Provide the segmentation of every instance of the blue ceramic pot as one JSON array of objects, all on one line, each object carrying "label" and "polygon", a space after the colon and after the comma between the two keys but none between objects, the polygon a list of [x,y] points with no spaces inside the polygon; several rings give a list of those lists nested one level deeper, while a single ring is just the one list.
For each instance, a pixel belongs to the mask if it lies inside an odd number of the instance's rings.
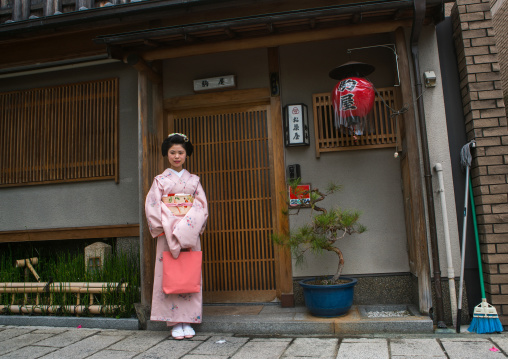
[{"label": "blue ceramic pot", "polygon": [[307,283],[316,280],[316,278],[311,278],[303,280],[299,282],[303,289],[305,302],[306,306],[311,313],[312,314],[319,317],[335,317],[343,315],[347,313],[351,307],[353,303],[354,286],[358,283],[356,278],[340,277],[340,279],[351,281],[348,283],[333,285],[319,285],[309,284]]}]

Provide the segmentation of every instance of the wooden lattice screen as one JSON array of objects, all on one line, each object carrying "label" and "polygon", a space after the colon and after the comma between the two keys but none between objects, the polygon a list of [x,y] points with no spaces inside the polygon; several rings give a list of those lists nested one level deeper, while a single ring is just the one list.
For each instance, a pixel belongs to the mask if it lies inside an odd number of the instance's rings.
[{"label": "wooden lattice screen", "polygon": [[4,93],[0,93],[0,187],[87,180],[114,179],[118,182],[118,78]]},{"label": "wooden lattice screen", "polygon": [[[316,149],[316,156],[319,157],[321,153],[328,152],[363,149],[370,149],[388,147],[394,147],[397,142],[399,129],[397,125],[396,118],[390,116],[391,112],[385,105],[380,98],[376,94],[374,106],[368,117],[368,123],[371,125],[363,135],[355,136],[343,127],[337,128],[335,125],[335,114],[332,106],[330,93],[313,94],[314,125]],[[376,89],[379,94],[392,109],[398,110],[399,106],[397,102],[394,87]]]},{"label": "wooden lattice screen", "polygon": [[227,301],[251,301],[270,300],[275,297],[275,288],[274,249],[271,239],[272,227],[272,195],[270,187],[270,165],[267,126],[267,106],[255,106],[234,111],[230,109],[200,114],[175,114],[169,117],[174,126],[172,131],[185,133],[191,138],[195,149],[194,155],[188,158],[187,169],[192,173],[199,175],[207,196],[210,214],[205,232],[202,237],[204,297],[208,302]]}]

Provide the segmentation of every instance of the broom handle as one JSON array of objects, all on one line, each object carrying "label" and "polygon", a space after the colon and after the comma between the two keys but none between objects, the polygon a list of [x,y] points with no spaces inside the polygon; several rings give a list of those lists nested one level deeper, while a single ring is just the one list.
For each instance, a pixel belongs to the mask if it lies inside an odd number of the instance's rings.
[{"label": "broom handle", "polygon": [[463,289],[464,273],[465,261],[466,239],[467,217],[468,202],[469,178],[469,174],[470,170],[469,166],[466,166],[466,174],[465,193],[463,219],[462,243],[460,283],[459,296],[457,308],[456,333],[460,333],[461,320],[462,300]]},{"label": "broom handle", "polygon": [[481,255],[479,238],[477,226],[475,207],[472,186],[471,178],[469,176],[469,188],[471,208],[474,227],[476,246],[478,261],[479,273],[482,299],[486,298],[484,285],[483,274]]}]

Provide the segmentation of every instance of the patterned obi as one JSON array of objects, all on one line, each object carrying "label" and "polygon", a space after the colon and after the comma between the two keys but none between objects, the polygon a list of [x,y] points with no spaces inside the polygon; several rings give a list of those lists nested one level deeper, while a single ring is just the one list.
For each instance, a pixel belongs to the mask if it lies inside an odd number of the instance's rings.
[{"label": "patterned obi", "polygon": [[162,196],[162,201],[169,209],[173,214],[178,215],[185,215],[191,208],[193,204],[194,198],[191,194],[169,194]]}]

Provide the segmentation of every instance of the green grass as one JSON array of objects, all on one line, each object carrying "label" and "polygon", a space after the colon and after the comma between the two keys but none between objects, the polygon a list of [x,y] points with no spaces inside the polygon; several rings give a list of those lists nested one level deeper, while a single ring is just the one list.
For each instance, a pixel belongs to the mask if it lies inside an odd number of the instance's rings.
[{"label": "green grass", "polygon": [[[53,282],[100,282],[115,283],[123,281],[128,284],[126,292],[118,291],[114,287],[108,288],[107,292],[102,294],[94,294],[93,305],[120,305],[120,310],[113,312],[107,312],[102,315],[110,317],[131,317],[135,312],[133,304],[140,301],[140,279],[139,256],[129,252],[122,252],[106,257],[103,268],[92,272],[85,269],[85,265],[83,252],[79,253],[47,251],[43,253],[33,253],[29,255],[24,251],[8,246],[1,251],[0,256],[0,283],[9,282],[25,282],[25,268],[15,268],[14,263],[16,259],[39,257],[39,263],[34,267],[40,278],[41,282],[46,282],[52,278]],[[77,294],[69,293],[53,293],[53,304],[59,307],[76,304]],[[0,293],[0,305],[6,305],[11,304],[13,294]],[[49,304],[49,293],[41,293],[39,305]],[[90,295],[81,293],[80,301],[81,305],[89,305]],[[15,294],[14,304],[23,304],[23,293]],[[30,293],[26,304],[35,305],[36,293]],[[27,282],[36,282],[35,277],[29,272]],[[64,309],[59,315],[71,315]]]}]

